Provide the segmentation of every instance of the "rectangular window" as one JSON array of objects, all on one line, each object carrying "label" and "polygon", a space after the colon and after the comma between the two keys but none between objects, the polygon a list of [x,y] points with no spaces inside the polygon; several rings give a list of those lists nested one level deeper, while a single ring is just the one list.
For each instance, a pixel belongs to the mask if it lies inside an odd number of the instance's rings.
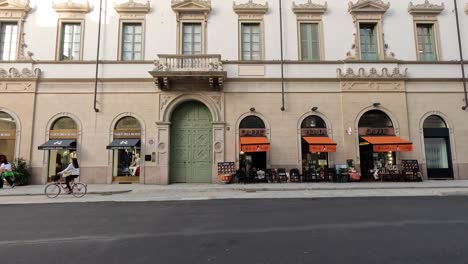
[{"label": "rectangular window", "polygon": [[301,23],[300,26],[301,51],[301,60],[306,61],[316,61],[320,60],[320,54],[319,31],[319,23]]},{"label": "rectangular window", "polygon": [[62,23],[61,41],[60,60],[80,60],[81,44],[81,23]]},{"label": "rectangular window", "polygon": [[261,60],[261,42],[260,23],[241,23],[241,48],[242,60]]},{"label": "rectangular window", "polygon": [[17,45],[18,29],[17,23],[1,23],[0,40],[0,52],[1,60],[15,60],[16,58]]},{"label": "rectangular window", "polygon": [[121,60],[126,61],[142,60],[142,23],[123,23],[122,27]]},{"label": "rectangular window", "polygon": [[183,30],[182,34],[183,34],[182,54],[186,55],[190,55],[201,54],[202,50],[202,32],[201,23],[183,23]]},{"label": "rectangular window", "polygon": [[376,23],[359,23],[360,35],[360,42],[361,60],[379,60],[378,49]]},{"label": "rectangular window", "polygon": [[417,35],[418,57],[420,61],[437,61],[437,56],[435,43],[434,30],[434,24],[416,24],[417,31]]}]

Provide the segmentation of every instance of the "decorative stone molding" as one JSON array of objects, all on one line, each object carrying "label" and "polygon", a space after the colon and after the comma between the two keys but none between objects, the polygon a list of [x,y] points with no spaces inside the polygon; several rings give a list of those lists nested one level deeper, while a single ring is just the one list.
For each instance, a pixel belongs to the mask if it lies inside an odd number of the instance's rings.
[{"label": "decorative stone molding", "polygon": [[301,4],[296,4],[293,0],[292,9],[292,10],[296,15],[301,14],[322,14],[326,12],[328,5],[326,1],[322,6],[321,4],[313,3],[312,0],[308,0],[308,2]]},{"label": "decorative stone molding", "polygon": [[258,4],[253,2],[253,0],[250,0],[246,3],[240,4],[236,4],[236,2],[233,2],[233,11],[239,15],[244,14],[259,14],[264,15],[268,10],[268,2],[265,2],[265,4]]},{"label": "decorative stone molding", "polygon": [[7,71],[6,69],[0,68],[0,80],[9,79],[7,80],[12,80],[33,79],[37,79],[40,77],[41,71],[39,68],[32,69],[24,68],[21,71],[16,68],[11,68]]},{"label": "decorative stone molding", "polygon": [[211,0],[172,0],[172,6],[171,6],[177,17],[177,21],[185,18],[188,19],[204,20],[206,24],[208,14],[211,12]]},{"label": "decorative stone molding", "polygon": [[138,2],[133,1],[135,0],[127,0],[129,1],[119,4],[114,3],[114,8],[119,15],[136,14],[143,14],[143,15],[149,12],[150,10],[150,4],[149,0],[148,0],[144,3]]},{"label": "decorative stone molding", "polygon": [[348,7],[348,12],[352,14],[357,13],[384,13],[389,9],[390,5],[390,3],[384,4],[386,3],[382,0],[359,0],[354,4],[353,2],[349,2]]},{"label": "decorative stone molding", "polygon": [[420,14],[426,15],[430,14],[431,15],[437,15],[441,13],[444,9],[445,7],[443,2],[439,5],[430,3],[429,0],[425,0],[425,2],[421,4],[418,4],[414,5],[413,2],[410,2],[408,8],[408,12],[413,15],[422,15]]},{"label": "decorative stone molding", "polygon": [[91,11],[91,8],[88,1],[87,1],[83,3],[74,2],[73,0],[69,0],[65,2],[53,2],[53,9],[59,14],[59,18],[84,18],[85,15]]},{"label": "decorative stone molding", "polygon": [[465,7],[465,13],[468,14],[468,2]]},{"label": "decorative stone molding", "polygon": [[337,75],[338,79],[408,79],[408,71],[406,68],[402,74],[399,68],[395,67],[390,74],[389,70],[386,68],[382,68],[380,75],[376,68],[371,68],[368,73],[363,67],[358,69],[356,74],[352,68],[347,68],[344,74],[341,68],[337,68]]},{"label": "decorative stone molding", "polygon": [[29,5],[30,1],[28,0],[23,1],[21,0],[0,0],[0,20],[4,19],[10,21],[16,20],[18,27],[18,34],[19,38],[18,40],[17,55],[16,59],[21,60],[32,60],[33,53],[29,51],[25,52],[27,45],[25,42],[24,24],[26,18],[31,9]]}]

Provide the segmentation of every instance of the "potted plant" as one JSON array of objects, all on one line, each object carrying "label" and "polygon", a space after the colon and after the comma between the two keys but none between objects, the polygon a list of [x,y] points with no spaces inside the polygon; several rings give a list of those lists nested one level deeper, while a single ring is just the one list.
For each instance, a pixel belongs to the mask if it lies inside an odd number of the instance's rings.
[{"label": "potted plant", "polygon": [[15,184],[19,186],[23,185],[27,185],[30,183],[31,175],[29,169],[30,169],[25,159],[21,158],[17,158],[19,159],[15,159],[12,165],[13,165],[13,172],[15,176]]}]

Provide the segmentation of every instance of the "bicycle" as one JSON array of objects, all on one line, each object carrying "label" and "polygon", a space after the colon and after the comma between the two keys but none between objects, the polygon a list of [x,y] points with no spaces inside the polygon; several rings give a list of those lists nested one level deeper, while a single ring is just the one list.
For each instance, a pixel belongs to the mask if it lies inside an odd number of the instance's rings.
[{"label": "bicycle", "polygon": [[[63,183],[59,182],[60,176],[58,175],[54,175],[56,176],[52,176],[52,178],[53,182],[48,184],[47,184],[44,190],[45,195],[49,198],[56,198],[61,192],[67,188],[66,183]],[[71,189],[70,192],[74,197],[80,198],[87,194],[87,185],[79,182],[75,182],[75,180],[74,180],[70,182]]]}]

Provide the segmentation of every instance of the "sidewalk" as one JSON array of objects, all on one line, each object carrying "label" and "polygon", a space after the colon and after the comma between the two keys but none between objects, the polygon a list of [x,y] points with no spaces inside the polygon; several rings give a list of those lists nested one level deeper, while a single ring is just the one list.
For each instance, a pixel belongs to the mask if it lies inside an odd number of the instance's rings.
[{"label": "sidewalk", "polygon": [[458,180],[454,181],[397,182],[339,183],[296,183],[274,184],[177,184],[170,185],[114,184],[88,184],[88,194],[82,198],[74,198],[68,195],[62,195],[54,199],[47,198],[44,194],[44,185],[19,186],[12,189],[7,186],[0,190],[0,204],[19,203],[43,203],[66,202],[94,202],[111,201],[120,202],[194,200],[251,198],[316,198],[349,197],[404,196],[468,195],[468,180]]}]

